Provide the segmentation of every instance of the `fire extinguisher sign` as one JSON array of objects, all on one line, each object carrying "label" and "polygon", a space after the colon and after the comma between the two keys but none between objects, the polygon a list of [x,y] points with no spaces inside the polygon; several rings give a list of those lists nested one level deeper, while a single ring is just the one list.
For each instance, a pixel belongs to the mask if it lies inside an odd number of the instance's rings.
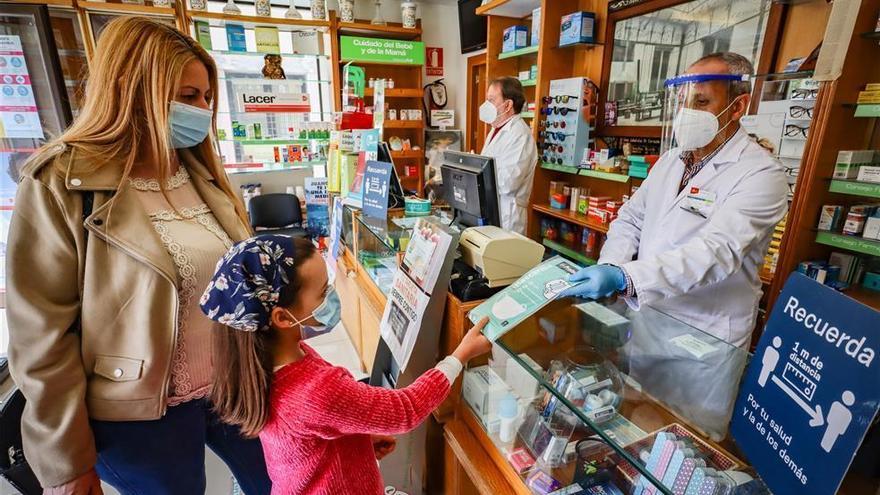
[{"label": "fire extinguisher sign", "polygon": [[443,48],[437,47],[426,47],[426,63],[425,67],[427,76],[443,76]]}]

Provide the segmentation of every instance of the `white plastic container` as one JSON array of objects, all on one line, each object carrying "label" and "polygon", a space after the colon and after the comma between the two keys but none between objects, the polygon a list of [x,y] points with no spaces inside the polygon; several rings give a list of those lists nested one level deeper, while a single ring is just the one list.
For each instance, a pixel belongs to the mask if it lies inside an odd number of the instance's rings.
[{"label": "white plastic container", "polygon": [[405,1],[401,3],[402,21],[402,27],[408,29],[416,29],[416,4],[411,1]]},{"label": "white plastic container", "polygon": [[502,442],[509,443],[513,441],[516,437],[517,425],[516,425],[519,414],[517,398],[512,394],[508,394],[499,402],[499,411],[498,415],[500,420],[500,426],[499,437]]}]

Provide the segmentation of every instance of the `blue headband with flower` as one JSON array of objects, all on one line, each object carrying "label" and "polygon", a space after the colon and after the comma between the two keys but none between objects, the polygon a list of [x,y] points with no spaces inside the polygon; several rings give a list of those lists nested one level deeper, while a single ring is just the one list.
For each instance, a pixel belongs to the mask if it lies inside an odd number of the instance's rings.
[{"label": "blue headband with flower", "polygon": [[234,244],[218,263],[215,272],[200,301],[201,310],[211,319],[237,330],[252,332],[269,329],[271,311],[278,303],[281,290],[288,285],[295,269],[295,248],[291,238],[283,235],[260,235]]}]

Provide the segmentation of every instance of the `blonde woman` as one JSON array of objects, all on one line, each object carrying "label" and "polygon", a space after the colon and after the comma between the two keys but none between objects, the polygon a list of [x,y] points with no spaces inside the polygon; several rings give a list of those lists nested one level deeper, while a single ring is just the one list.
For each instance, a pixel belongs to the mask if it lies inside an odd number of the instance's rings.
[{"label": "blonde woman", "polygon": [[[190,38],[173,29],[144,18],[123,18],[110,23],[99,40],[80,116],[58,140],[39,151],[23,169],[8,244],[10,359],[13,377],[27,399],[22,428],[26,456],[47,494],[101,494],[99,477],[124,493],[195,494],[205,492],[204,452],[206,444],[226,462],[247,494],[269,493],[270,487],[259,441],[242,439],[237,429],[219,422],[209,402],[212,368],[210,321],[198,310],[199,301],[218,260],[231,244],[250,235],[244,213],[213,150],[212,133],[216,112],[217,69],[210,56]],[[93,200],[92,213],[83,218],[88,199]]]}]

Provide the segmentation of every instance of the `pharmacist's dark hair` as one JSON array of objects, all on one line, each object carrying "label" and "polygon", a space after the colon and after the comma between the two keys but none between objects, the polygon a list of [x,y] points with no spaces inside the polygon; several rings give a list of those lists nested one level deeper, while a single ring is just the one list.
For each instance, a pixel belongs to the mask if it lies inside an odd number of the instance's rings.
[{"label": "pharmacist's dark hair", "polygon": [[525,103],[525,96],[523,87],[520,81],[513,77],[505,76],[494,79],[489,82],[489,86],[498,85],[500,89],[503,98],[507,100],[512,100],[513,104],[513,111],[517,114],[521,113]]},{"label": "pharmacist's dark hair", "polygon": [[[752,76],[754,72],[753,64],[744,56],[734,52],[715,52],[702,57],[691,65],[697,65],[704,62],[713,60],[722,62],[727,66],[729,74],[738,75],[745,75]],[[750,94],[752,89],[750,81],[735,81],[730,84],[730,100],[744,94]]]}]

